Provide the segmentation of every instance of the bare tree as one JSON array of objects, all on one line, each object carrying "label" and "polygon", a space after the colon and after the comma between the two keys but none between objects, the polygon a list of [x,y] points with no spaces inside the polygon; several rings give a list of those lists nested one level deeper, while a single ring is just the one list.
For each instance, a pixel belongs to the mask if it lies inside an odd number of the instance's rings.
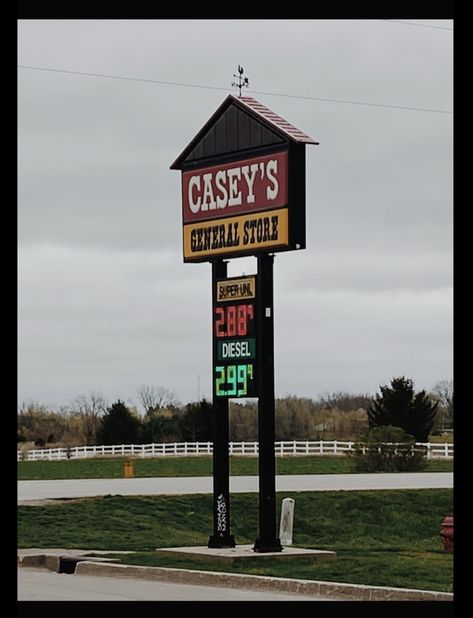
[{"label": "bare tree", "polygon": [[83,422],[85,444],[90,445],[95,444],[97,431],[99,426],[101,416],[105,411],[107,407],[106,401],[103,395],[97,391],[89,391],[88,395],[80,395],[75,398],[72,405],[74,410],[81,418]]},{"label": "bare tree", "polygon": [[368,410],[368,409],[372,403],[373,399],[370,395],[362,394],[352,394],[340,391],[335,393],[326,392],[324,395],[320,397],[320,402],[324,408],[331,412],[336,409],[345,412],[361,409]]},{"label": "bare tree", "polygon": [[433,392],[438,398],[442,414],[442,429],[445,429],[447,422],[453,429],[454,399],[454,387],[453,380],[444,379],[436,383],[433,388]]},{"label": "bare tree", "polygon": [[162,386],[141,385],[137,390],[138,398],[147,415],[151,414],[153,411],[164,408],[179,406],[179,402],[173,392]]}]

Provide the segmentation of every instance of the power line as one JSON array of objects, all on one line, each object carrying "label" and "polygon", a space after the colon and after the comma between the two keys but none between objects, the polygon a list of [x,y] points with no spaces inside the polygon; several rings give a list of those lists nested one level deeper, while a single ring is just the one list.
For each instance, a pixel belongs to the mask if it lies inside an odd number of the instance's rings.
[{"label": "power line", "polygon": [[451,28],[443,26],[437,26],[428,24],[424,24],[413,22],[401,20],[394,20],[390,19],[388,20],[384,20],[382,21],[386,21],[414,26],[427,28],[438,29],[444,30],[453,31],[453,28]]},{"label": "power line", "polygon": [[169,85],[187,87],[200,88],[216,90],[228,91],[229,88],[218,87],[214,86],[208,86],[200,84],[195,84],[175,82],[132,77],[126,76],[119,76],[115,75],[86,72],[66,70],[22,65],[18,65],[18,68],[41,71],[61,73],[83,76],[90,76],[100,78],[115,79],[129,81],[133,81],[149,83],[154,83],[164,85]]},{"label": "power line", "polygon": [[[229,88],[179,82],[158,80],[115,75],[57,69],[22,65],[17,66],[23,69],[41,71],[92,77],[149,83],[164,85],[215,90],[224,91],[228,92]],[[451,111],[416,107],[384,104],[349,100],[308,96],[258,91],[252,91],[253,94],[259,94],[267,96],[275,96],[289,98],[346,104],[405,110],[447,114],[454,114]]]},{"label": "power line", "polygon": [[342,103],[354,105],[371,106],[376,107],[396,109],[436,113],[449,114],[454,114],[450,111],[427,108],[423,108],[408,106],[393,105],[358,101],[334,99],[332,98],[326,98],[298,95],[294,95],[278,93],[272,93],[257,91],[251,91],[255,94],[258,94],[291,98],[329,102]]}]

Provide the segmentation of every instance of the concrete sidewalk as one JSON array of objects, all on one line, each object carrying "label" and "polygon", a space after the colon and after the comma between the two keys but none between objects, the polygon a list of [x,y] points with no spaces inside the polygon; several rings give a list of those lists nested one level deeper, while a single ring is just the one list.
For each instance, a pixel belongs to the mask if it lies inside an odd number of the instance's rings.
[{"label": "concrete sidewalk", "polygon": [[[37,500],[89,497],[108,495],[168,495],[213,493],[213,478],[209,477],[175,477],[112,479],[90,479],[18,481],[18,503],[25,503]],[[276,476],[276,492],[352,490],[420,489],[433,488],[453,488],[453,472],[445,473],[389,473],[355,474],[281,475]],[[230,493],[258,492],[258,476],[232,476],[230,480]]]},{"label": "concrete sidewalk", "polygon": [[[390,601],[453,601],[453,594],[449,593],[401,588],[384,587],[298,579],[183,569],[126,565],[95,561],[91,558],[77,563],[75,572],[76,576],[85,575],[103,576],[120,579],[127,578],[204,586],[215,586],[236,589],[281,592],[300,595],[305,598],[314,597],[323,597],[327,600]],[[41,566],[55,570],[59,558],[64,552],[68,555],[83,556],[87,553],[120,553],[118,552],[97,552],[93,550],[55,549],[23,549],[18,551],[20,567]]]}]

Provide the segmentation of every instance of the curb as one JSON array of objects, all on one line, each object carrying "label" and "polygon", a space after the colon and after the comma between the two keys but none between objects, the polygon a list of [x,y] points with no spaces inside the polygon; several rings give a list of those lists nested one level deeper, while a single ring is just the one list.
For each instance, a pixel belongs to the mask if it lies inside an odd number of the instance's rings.
[{"label": "curb", "polygon": [[50,553],[26,554],[22,556],[18,555],[17,560],[18,567],[43,568],[60,573],[67,573],[71,574],[75,572],[78,563],[82,561],[87,561],[104,562],[108,563],[116,561],[118,559],[97,557],[84,557],[77,553],[73,554],[58,553],[48,554]]},{"label": "curb", "polygon": [[54,571],[58,572],[60,564],[60,555],[36,554],[30,555],[18,556],[18,566],[23,567],[28,567],[45,568]]},{"label": "curb", "polygon": [[285,592],[304,595],[321,596],[343,600],[372,601],[453,601],[453,593],[386,587],[350,584],[344,583],[261,576],[158,567],[150,567],[94,562],[85,560],[77,563],[75,574],[80,575],[91,575],[117,577],[128,577],[200,585],[206,585],[257,590]]}]

